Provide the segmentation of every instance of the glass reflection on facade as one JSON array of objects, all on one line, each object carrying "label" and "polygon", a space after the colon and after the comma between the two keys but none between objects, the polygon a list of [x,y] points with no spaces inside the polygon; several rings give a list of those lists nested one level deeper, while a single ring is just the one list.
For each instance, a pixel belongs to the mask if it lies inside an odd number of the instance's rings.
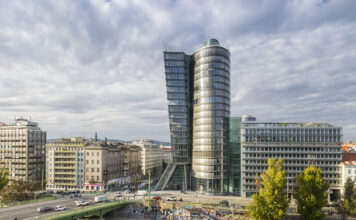
[{"label": "glass reflection on facade", "polygon": [[217,40],[213,39],[206,42],[193,55],[195,64],[194,67],[194,93],[193,118],[192,177],[192,188],[196,191],[214,194],[222,194],[228,192],[228,177],[227,173],[228,169],[227,144],[228,119],[230,115],[230,54],[228,50],[220,46]]},{"label": "glass reflection on facade", "polygon": [[183,52],[178,51],[165,48],[164,55],[167,92],[169,119],[170,133],[172,149],[173,163],[168,166],[156,186],[155,190],[188,188],[200,192],[215,194],[221,194],[229,192],[228,183],[228,158],[227,154],[228,138],[228,124],[230,113],[230,54],[228,50],[220,46],[218,41],[214,39],[210,39],[203,44],[193,55],[187,55]]}]

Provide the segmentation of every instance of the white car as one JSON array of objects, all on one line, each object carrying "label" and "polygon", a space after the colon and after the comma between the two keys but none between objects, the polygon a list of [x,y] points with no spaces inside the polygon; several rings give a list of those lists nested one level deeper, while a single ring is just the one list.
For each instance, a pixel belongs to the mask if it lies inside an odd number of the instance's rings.
[{"label": "white car", "polygon": [[85,201],[75,201],[76,205],[79,206],[85,206],[89,205],[89,203]]},{"label": "white car", "polygon": [[177,198],[172,196],[167,199],[169,201],[177,201]]},{"label": "white car", "polygon": [[55,207],[54,210],[55,211],[62,211],[66,209],[66,207],[64,206],[59,205]]},{"label": "white car", "polygon": [[114,197],[122,197],[122,196],[121,192],[116,192],[114,195]]}]

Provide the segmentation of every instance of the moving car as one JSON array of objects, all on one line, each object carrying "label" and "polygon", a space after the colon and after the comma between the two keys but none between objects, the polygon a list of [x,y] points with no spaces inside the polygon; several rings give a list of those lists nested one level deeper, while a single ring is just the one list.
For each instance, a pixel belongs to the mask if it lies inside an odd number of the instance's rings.
[{"label": "moving car", "polygon": [[162,198],[158,196],[154,196],[156,197],[152,197],[151,199],[156,200],[161,200]]},{"label": "moving car", "polygon": [[53,211],[53,208],[52,207],[42,206],[43,207],[39,207],[37,210],[38,212],[42,212]]},{"label": "moving car", "polygon": [[55,211],[62,211],[66,209],[66,207],[64,206],[59,205],[55,207],[54,210]]},{"label": "moving car", "polygon": [[89,202],[83,201],[75,201],[76,205],[79,206],[85,206],[89,205]]},{"label": "moving car", "polygon": [[114,195],[114,197],[122,197],[122,196],[121,192],[116,192]]},{"label": "moving car", "polygon": [[166,200],[171,201],[177,201],[177,198],[173,196],[170,197]]}]

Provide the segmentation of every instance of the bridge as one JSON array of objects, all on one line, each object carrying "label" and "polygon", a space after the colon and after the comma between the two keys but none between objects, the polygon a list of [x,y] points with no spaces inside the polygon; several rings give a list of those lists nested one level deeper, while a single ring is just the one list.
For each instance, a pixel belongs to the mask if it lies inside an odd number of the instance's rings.
[{"label": "bridge", "polygon": [[139,203],[139,200],[135,200],[125,201],[120,200],[120,201],[109,202],[94,206],[76,208],[73,210],[61,213],[44,216],[40,219],[51,220],[75,220],[80,218],[89,217],[96,217],[103,220],[103,216],[108,213],[115,210],[123,207],[129,204]]}]

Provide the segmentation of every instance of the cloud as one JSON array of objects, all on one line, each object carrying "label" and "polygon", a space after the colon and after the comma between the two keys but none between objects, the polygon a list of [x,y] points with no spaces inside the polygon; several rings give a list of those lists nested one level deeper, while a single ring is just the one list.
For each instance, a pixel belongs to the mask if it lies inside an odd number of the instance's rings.
[{"label": "cloud", "polygon": [[82,135],[91,136],[98,130],[99,135],[122,139],[151,138],[169,140],[168,118],[162,48],[162,42],[167,42],[191,53],[208,38],[216,38],[231,51],[231,115],[253,114],[263,121],[279,120],[292,121],[322,121],[344,126],[344,139],[355,137],[356,129],[355,107],[356,77],[355,70],[356,44],[354,40],[356,25],[355,1],[350,1],[231,1],[189,1],[185,0],[169,1],[83,1],[51,1],[38,0],[34,1],[9,1],[0,3],[0,121],[12,121],[15,116],[32,116],[51,137]]}]

